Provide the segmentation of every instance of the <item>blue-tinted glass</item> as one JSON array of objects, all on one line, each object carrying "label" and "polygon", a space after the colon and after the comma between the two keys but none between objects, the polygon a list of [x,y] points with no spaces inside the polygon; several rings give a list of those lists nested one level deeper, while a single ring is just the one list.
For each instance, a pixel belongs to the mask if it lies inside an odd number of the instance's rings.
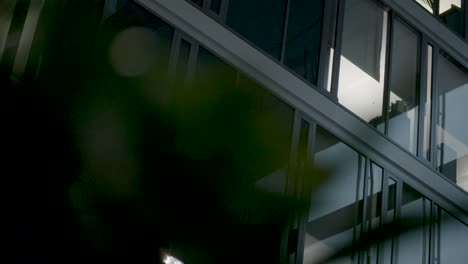
[{"label": "blue-tinted glass", "polygon": [[393,25],[391,62],[390,89],[389,116],[389,121],[388,136],[410,152],[416,154],[417,147],[418,117],[419,108],[418,105],[418,68],[418,35],[399,20],[395,19]]},{"label": "blue-tinted glass", "polygon": [[465,99],[468,98],[468,70],[450,58],[441,54],[438,61],[437,79],[438,97],[438,112],[436,128],[436,144],[437,166],[442,173],[452,181],[466,190],[468,190],[468,114],[468,106]]},{"label": "blue-tinted glass", "polygon": [[307,80],[314,84],[317,84],[317,78],[319,59],[322,22],[323,18],[323,0],[297,0],[292,2],[291,0],[288,26],[287,31],[285,56],[284,63],[293,70]]},{"label": "blue-tinted glass", "polygon": [[[310,199],[311,206],[309,210],[306,227],[303,263],[316,263],[337,252],[342,247],[351,245],[353,239],[359,232],[361,224],[358,219],[360,207],[363,201],[363,174],[366,163],[359,154],[322,128],[318,128],[314,153],[314,173],[306,176],[317,182],[318,177],[324,179],[322,183],[312,187]],[[338,263],[351,263],[353,256],[347,256]]]},{"label": "blue-tinted glass", "polygon": [[440,254],[438,263],[466,263],[468,259],[468,252],[467,248],[468,242],[468,226],[464,224],[443,210],[441,210],[440,231]]},{"label": "blue-tinted glass", "polygon": [[423,225],[425,216],[424,203],[424,197],[410,186],[404,183],[402,193],[401,216],[403,223],[414,223],[416,226],[408,231],[400,234],[398,241],[399,248],[398,251],[398,263],[423,263],[424,256],[425,242],[428,238],[428,234],[425,230]]},{"label": "blue-tinted glass", "polygon": [[282,37],[286,5],[286,0],[230,0],[229,4],[226,24],[252,43],[256,46],[277,59],[280,57]]}]

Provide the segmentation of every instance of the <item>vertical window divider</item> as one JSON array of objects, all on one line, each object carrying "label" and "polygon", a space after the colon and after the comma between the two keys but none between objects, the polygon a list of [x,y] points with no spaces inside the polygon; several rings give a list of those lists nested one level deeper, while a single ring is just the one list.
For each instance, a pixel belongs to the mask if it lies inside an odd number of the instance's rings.
[{"label": "vertical window divider", "polygon": [[[292,139],[289,164],[287,171],[287,177],[286,184],[284,192],[286,196],[290,198],[293,197],[295,190],[296,173],[298,153],[300,137],[301,125],[302,119],[302,115],[299,110],[296,109],[294,115],[294,121],[293,126]],[[295,215],[288,217],[287,225],[284,227],[281,240],[282,240],[280,251],[280,259],[284,262],[289,263],[289,245],[292,241],[289,241],[291,231],[293,231],[294,227],[294,221],[296,217]]]},{"label": "vertical window divider", "polygon": [[[401,213],[402,195],[403,183],[400,179],[396,178],[395,177],[396,185],[395,206],[395,224],[399,225],[401,220]],[[392,252],[393,254],[392,259],[394,263],[398,263],[399,245],[399,240],[400,234],[399,234],[394,237],[394,242],[392,246],[393,248]]]},{"label": "vertical window divider", "polygon": [[[296,264],[303,264],[305,241],[305,237],[306,229],[308,221],[308,211],[302,212],[299,216],[298,239],[297,245],[296,256]],[[308,119],[306,120],[309,124],[309,129],[307,139],[306,163],[304,172],[310,172],[312,169],[314,157],[315,142],[316,136],[316,130],[317,126],[316,123]],[[311,187],[310,180],[309,178],[313,175],[308,175],[307,173],[303,173],[300,177],[302,177],[303,184],[299,194],[302,201],[310,200],[310,194],[312,190]]]},{"label": "vertical window divider", "polygon": [[419,43],[418,53],[419,61],[418,59],[419,69],[419,99],[418,105],[419,110],[418,121],[417,151],[417,156],[420,157],[420,160],[425,160],[425,156],[423,148],[424,144],[424,125],[425,109],[426,99],[428,95],[426,93],[427,89],[426,88],[428,84],[427,82],[428,66],[428,55],[427,57],[428,49],[428,45],[426,37],[424,34],[420,34]]},{"label": "vertical window divider", "polygon": [[[389,187],[389,180],[388,171],[384,169],[383,170],[382,184],[381,191],[381,204],[380,209],[381,207],[380,216],[380,224],[379,222],[380,227],[384,226],[387,222],[388,201]],[[379,244],[378,249],[378,263],[385,263],[384,259],[385,259],[384,242],[383,242]]]},{"label": "vertical window divider", "polygon": [[468,41],[468,9],[467,0],[463,0],[462,3],[463,16],[464,30],[464,38],[467,43]]},{"label": "vertical window divider", "polygon": [[439,89],[437,84],[438,82],[438,78],[437,74],[438,70],[438,62],[439,58],[440,50],[439,46],[435,45],[433,47],[433,55],[432,78],[432,89],[431,102],[432,106],[431,107],[432,111],[431,115],[430,142],[430,148],[432,149],[430,157],[432,164],[433,168],[437,168],[437,154],[438,150],[436,148],[436,144],[437,144],[436,140],[437,134],[436,136],[437,119],[439,114],[438,103],[437,97],[439,93]]},{"label": "vertical window divider", "polygon": [[338,102],[338,89],[339,77],[342,46],[344,20],[346,0],[340,0],[338,4],[337,20],[336,21],[337,25],[336,26],[335,47],[333,61],[332,77],[331,90],[332,99]]},{"label": "vertical window divider", "polygon": [[[361,221],[361,229],[359,239],[363,238],[368,230],[366,229],[366,225],[368,204],[369,180],[368,181],[369,174],[370,162],[366,157],[362,157],[364,158],[364,172],[362,176],[363,178],[363,207]],[[359,253],[360,257],[359,256],[360,262],[365,263],[366,258],[367,254],[364,254],[365,250],[366,249],[362,249]]]},{"label": "vertical window divider", "polygon": [[388,32],[386,52],[386,71],[384,85],[384,90],[383,107],[382,112],[383,110],[384,124],[384,135],[388,135],[389,116],[390,91],[391,79],[391,71],[393,47],[393,29],[394,13],[391,11],[389,11],[388,20],[388,25],[387,32]]},{"label": "vertical window divider", "polygon": [[221,6],[219,15],[220,21],[223,24],[225,24],[227,17],[227,13],[229,4],[229,0],[222,0],[221,2]]},{"label": "vertical window divider", "polygon": [[283,64],[284,64],[285,53],[287,37],[288,30],[289,18],[290,10],[291,0],[287,0],[285,12],[285,17],[283,25],[283,31],[281,43],[280,59],[280,63]]},{"label": "vertical window divider", "polygon": [[[336,2],[339,0],[328,0],[324,1],[323,12],[321,38],[320,47],[319,64],[317,85],[319,89],[327,90],[326,84],[328,85],[326,81],[328,79],[328,75],[331,74],[328,70],[329,68],[329,64],[334,62],[330,62],[330,54],[328,51],[329,47],[328,43],[332,41],[336,36],[331,37],[330,32],[337,33],[332,31],[334,26],[333,24],[337,22],[336,15],[337,10],[336,7]],[[334,43],[331,43],[333,47]]]},{"label": "vertical window divider", "polygon": [[439,8],[440,4],[439,0],[434,0],[433,6],[434,16],[436,16],[438,19],[439,15]]}]

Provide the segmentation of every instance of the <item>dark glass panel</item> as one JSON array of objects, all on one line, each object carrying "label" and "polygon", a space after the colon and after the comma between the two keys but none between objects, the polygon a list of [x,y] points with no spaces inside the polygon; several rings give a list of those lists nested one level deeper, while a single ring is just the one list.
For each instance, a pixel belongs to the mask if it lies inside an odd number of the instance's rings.
[{"label": "dark glass panel", "polygon": [[416,225],[408,231],[401,233],[398,240],[399,244],[398,257],[398,263],[423,263],[424,258],[425,242],[428,238],[423,225],[425,216],[425,199],[421,194],[405,183],[403,185],[401,207],[401,220],[403,224],[408,223]]},{"label": "dark glass panel", "polygon": [[293,70],[307,80],[314,84],[317,84],[317,78],[320,50],[321,32],[323,16],[323,0],[296,0],[290,2],[290,8],[287,32],[285,56],[284,63]]},{"label": "dark glass panel", "polygon": [[[314,152],[314,173],[307,177],[315,177],[315,183],[319,178],[324,180],[318,185],[312,187],[310,200],[311,204],[307,219],[304,250],[304,258],[303,263],[314,263],[323,258],[333,254],[344,246],[349,246],[360,232],[359,212],[362,208],[363,196],[363,174],[366,163],[363,157],[319,126],[317,130],[316,142]],[[348,262],[352,260],[353,256],[346,256],[342,261]]]},{"label": "dark glass panel", "polygon": [[438,111],[436,129],[437,167],[445,176],[458,185],[468,191],[468,114],[468,107],[466,103],[466,98],[468,98],[468,70],[447,56],[440,54],[438,62],[437,80],[438,92]]},{"label": "dark glass panel", "polygon": [[282,37],[283,32],[286,4],[286,0],[230,0],[229,5],[226,24],[248,40],[253,44],[278,60],[280,58]]},{"label": "dark glass panel", "polygon": [[389,121],[388,136],[410,152],[416,154],[417,147],[418,117],[419,108],[418,105],[418,83],[418,35],[399,20],[395,18],[393,26],[391,62],[390,89],[389,116]]},{"label": "dark glass panel", "polygon": [[347,0],[345,6],[342,51],[340,62],[340,71],[338,93],[338,98],[339,102],[364,120],[372,124],[377,127],[383,126],[382,113],[384,86],[386,45],[387,33],[387,12],[378,4],[374,1],[370,0]]},{"label": "dark glass panel", "polygon": [[210,9],[217,14],[221,13],[220,12],[221,6],[221,0],[211,0]]}]

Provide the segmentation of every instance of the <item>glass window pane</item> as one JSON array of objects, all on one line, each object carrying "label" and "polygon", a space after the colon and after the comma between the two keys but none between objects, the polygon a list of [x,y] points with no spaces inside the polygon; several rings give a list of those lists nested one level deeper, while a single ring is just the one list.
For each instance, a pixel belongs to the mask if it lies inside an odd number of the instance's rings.
[{"label": "glass window pane", "polygon": [[284,63],[293,70],[307,80],[314,84],[318,83],[317,82],[318,66],[319,62],[320,46],[323,11],[323,0],[298,0],[294,1],[291,1],[286,41],[286,46]]},{"label": "glass window pane", "polygon": [[221,0],[211,0],[210,7],[211,10],[217,14],[221,13],[220,12],[221,4]]},{"label": "glass window pane", "polygon": [[286,5],[286,0],[230,0],[229,4],[226,24],[248,40],[253,44],[278,60],[280,58],[282,38]]},{"label": "glass window pane", "polygon": [[410,152],[416,154],[417,147],[418,115],[419,110],[418,103],[418,68],[418,35],[397,19],[395,19],[393,25],[391,61],[389,121],[388,136]]},{"label": "glass window pane", "polygon": [[[314,161],[316,172],[309,177],[320,177],[317,175],[324,174],[325,180],[319,185],[314,187],[311,192],[311,204],[308,216],[305,236],[304,257],[304,263],[314,263],[324,257],[331,255],[344,246],[350,245],[360,229],[358,219],[359,214],[358,212],[360,204],[363,200],[363,173],[366,165],[363,157],[322,128],[318,128],[317,131]],[[341,263],[351,263],[352,256],[347,256]]]},{"label": "glass window pane", "polygon": [[344,20],[342,52],[340,63],[340,71],[338,93],[338,98],[339,102],[363,119],[378,127],[383,125],[382,114],[385,68],[385,59],[387,32],[387,14],[380,5],[371,0],[348,0],[346,1]]},{"label": "glass window pane", "polygon": [[448,57],[440,54],[437,74],[438,82],[438,114],[436,130],[437,136],[436,140],[437,152],[437,165],[439,170],[452,181],[466,190],[468,190],[468,109],[466,102],[466,98],[468,98],[468,70]]},{"label": "glass window pane", "polygon": [[417,225],[408,231],[401,233],[399,237],[398,263],[423,263],[424,256],[425,242],[428,238],[423,225],[424,224],[425,210],[424,197],[418,192],[408,185],[403,182],[401,213],[401,220],[403,223],[408,222]]},{"label": "glass window pane", "polygon": [[441,210],[440,231],[440,258],[439,263],[466,263],[468,256],[468,252],[467,248],[468,242],[468,226],[464,224],[443,210]]},{"label": "glass window pane", "polygon": [[462,7],[462,0],[439,0],[439,16],[443,22],[449,26],[453,30],[462,36],[464,32],[464,17],[463,19],[464,13]]}]

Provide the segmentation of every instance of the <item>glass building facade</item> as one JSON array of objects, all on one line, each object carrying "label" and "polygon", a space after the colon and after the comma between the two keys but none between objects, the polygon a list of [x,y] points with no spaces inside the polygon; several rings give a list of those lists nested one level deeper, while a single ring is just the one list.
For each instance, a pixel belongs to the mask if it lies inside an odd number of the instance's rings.
[{"label": "glass building facade", "polygon": [[[225,165],[231,171],[226,175],[246,174],[251,178],[243,183],[253,192],[262,192],[302,201],[305,209],[289,212],[286,222],[276,232],[243,234],[242,243],[251,244],[265,257],[254,260],[266,263],[275,260],[285,263],[385,263],[465,263],[468,256],[468,81],[467,7],[465,1],[317,0],[138,0],[134,1],[92,1],[101,37],[112,44],[109,55],[113,70],[130,83],[134,76],[142,76],[144,94],[159,104],[182,106],[183,111],[176,113],[182,122],[175,125],[185,131],[196,122],[204,127],[183,137],[188,142],[182,152],[203,161],[202,153],[218,153],[219,149],[229,150],[233,162]],[[14,1],[1,7],[0,26],[0,61],[2,76],[19,82],[24,76],[37,74],[43,66],[38,58],[43,52],[34,49],[35,22],[41,13],[43,1]],[[258,227],[270,217],[254,213],[263,210],[248,202],[241,210],[239,223]],[[209,256],[183,251],[188,247],[175,243],[174,256],[187,263],[211,263]],[[261,153],[279,153],[270,158],[246,153],[232,142],[247,141],[246,131],[259,135],[250,143]],[[199,117],[211,111],[207,104],[219,104],[224,106],[206,120]],[[268,237],[268,244],[258,245],[248,237]],[[237,163],[246,162],[253,165],[244,170]],[[18,19],[21,8],[31,10]],[[149,57],[157,61],[157,66],[150,63]],[[213,142],[202,141],[208,136]],[[163,74],[152,74],[154,69]]]}]

